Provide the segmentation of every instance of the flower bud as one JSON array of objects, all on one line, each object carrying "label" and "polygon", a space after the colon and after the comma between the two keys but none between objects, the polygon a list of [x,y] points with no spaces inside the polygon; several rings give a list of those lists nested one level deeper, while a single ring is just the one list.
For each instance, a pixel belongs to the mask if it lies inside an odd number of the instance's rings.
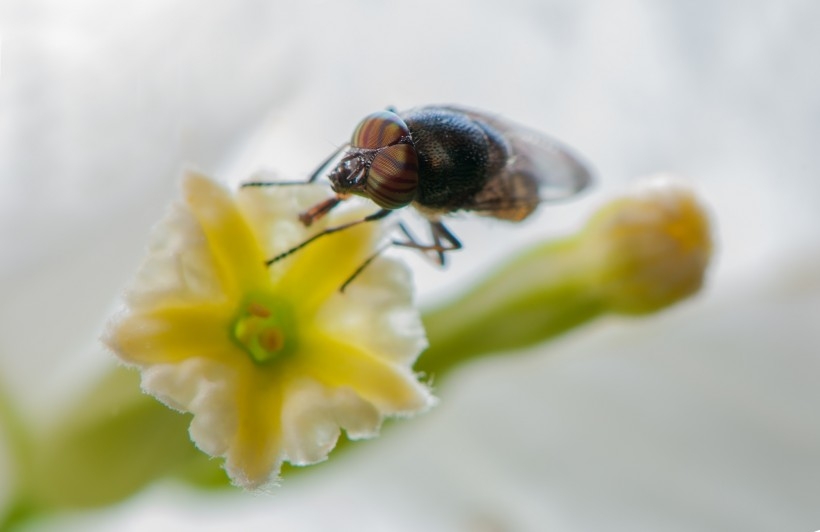
[{"label": "flower bud", "polygon": [[614,201],[596,213],[589,222],[582,235],[584,252],[601,265],[590,279],[592,287],[598,290],[612,312],[635,314],[651,312],[667,306],[693,294],[700,289],[712,250],[709,222],[704,209],[698,202],[692,191],[681,182],[668,176],[661,175],[640,183],[633,193]]}]

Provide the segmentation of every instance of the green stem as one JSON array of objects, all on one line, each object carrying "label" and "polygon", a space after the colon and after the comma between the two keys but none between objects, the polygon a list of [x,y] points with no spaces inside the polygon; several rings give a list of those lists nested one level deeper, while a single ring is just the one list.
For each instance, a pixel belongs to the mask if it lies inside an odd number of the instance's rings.
[{"label": "green stem", "polygon": [[17,503],[11,505],[9,509],[0,519],[0,532],[11,532],[26,521],[39,513],[35,508],[22,501],[18,501]]},{"label": "green stem", "polygon": [[606,310],[605,304],[589,286],[590,270],[596,266],[583,257],[584,249],[574,237],[534,248],[502,266],[477,286],[472,286],[468,293],[424,314],[423,320],[428,336],[430,347],[417,362],[416,369],[440,377],[453,367],[466,360],[527,347],[541,343],[595,318]]},{"label": "green stem", "polygon": [[0,432],[5,438],[11,458],[12,472],[5,477],[15,483],[12,487],[12,503],[6,512],[0,518],[0,531],[11,530],[14,524],[21,521],[34,512],[32,508],[26,503],[27,494],[29,489],[28,480],[33,469],[32,441],[24,422],[5,390],[4,386],[0,385]]}]

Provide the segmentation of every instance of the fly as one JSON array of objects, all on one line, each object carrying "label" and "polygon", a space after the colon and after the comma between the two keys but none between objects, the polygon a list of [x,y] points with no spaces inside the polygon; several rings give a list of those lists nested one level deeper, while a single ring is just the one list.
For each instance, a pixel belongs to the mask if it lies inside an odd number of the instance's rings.
[{"label": "fly", "polygon": [[[411,206],[429,222],[432,242],[428,244],[418,242],[403,224],[399,225],[407,240],[393,240],[391,244],[435,253],[440,264],[445,264],[445,253],[462,247],[461,243],[442,221],[445,216],[462,211],[514,222],[522,221],[533,213],[541,203],[561,200],[576,195],[591,183],[592,171],[571,148],[540,133],[489,113],[455,106],[425,106],[401,112],[391,110],[379,111],[365,117],[354,130],[350,142],[335,152],[313,173],[308,182],[314,182],[332,165],[328,178],[335,195],[300,214],[300,219],[305,226],[309,226],[352,195],[362,196],[374,202],[380,209],[369,216],[338,226],[327,228],[307,240],[267,261],[269,265],[288,256],[321,237],[359,224],[384,218],[395,210]],[[247,182],[242,186],[266,186],[279,184],[275,182]],[[341,290],[373,259],[375,254],[350,277]]]}]

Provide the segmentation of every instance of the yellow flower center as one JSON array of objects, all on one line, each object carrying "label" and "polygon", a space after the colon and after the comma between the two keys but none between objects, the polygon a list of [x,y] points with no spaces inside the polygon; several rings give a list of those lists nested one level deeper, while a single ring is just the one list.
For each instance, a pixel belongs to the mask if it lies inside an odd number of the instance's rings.
[{"label": "yellow flower center", "polygon": [[292,313],[288,305],[282,301],[266,296],[255,295],[247,298],[241,307],[237,317],[233,322],[232,337],[249,355],[254,362],[264,364],[295,350],[295,328]]}]

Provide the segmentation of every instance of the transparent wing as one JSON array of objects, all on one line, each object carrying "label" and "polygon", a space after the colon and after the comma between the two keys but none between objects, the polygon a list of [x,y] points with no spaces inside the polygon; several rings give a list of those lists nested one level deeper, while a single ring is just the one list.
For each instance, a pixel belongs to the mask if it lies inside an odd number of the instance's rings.
[{"label": "transparent wing", "polygon": [[[508,200],[517,201],[527,205],[532,203],[558,201],[575,195],[592,183],[593,171],[574,150],[566,145],[539,132],[495,115],[457,106],[444,106],[449,110],[464,114],[498,132],[507,142],[512,155],[509,159],[499,179],[509,181]],[[470,210],[491,211],[505,200],[499,198],[487,197],[481,200],[487,204],[485,209],[481,204]],[[530,196],[537,193],[537,200]]]}]

